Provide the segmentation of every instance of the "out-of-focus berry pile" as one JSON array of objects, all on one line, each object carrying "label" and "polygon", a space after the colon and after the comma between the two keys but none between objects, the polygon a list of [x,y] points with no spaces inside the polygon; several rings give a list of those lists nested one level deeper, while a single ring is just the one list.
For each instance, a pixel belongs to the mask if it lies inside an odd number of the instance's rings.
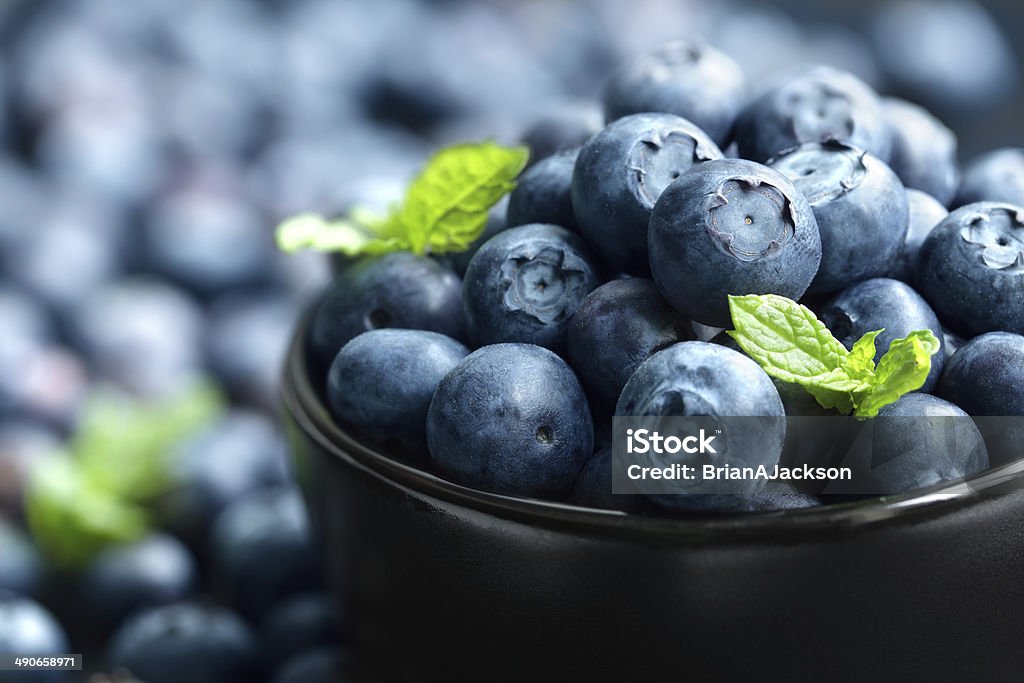
[{"label": "out-of-focus berry pile", "polygon": [[[287,473],[284,443],[273,420],[281,360],[297,315],[330,277],[319,255],[282,256],[274,247],[273,226],[298,210],[336,214],[356,203],[381,205],[393,200],[433,148],[464,139],[525,140],[539,153],[570,130],[595,132],[603,122],[598,98],[609,73],[626,58],[677,38],[703,36],[735,59],[756,86],[769,86],[767,76],[803,64],[824,63],[850,71],[880,89],[927,104],[958,131],[962,153],[1020,143],[1018,61],[999,26],[1020,25],[1019,9],[1000,8],[994,16],[971,2],[902,2],[868,10],[858,4],[829,9],[794,4],[788,12],[756,4],[661,0],[336,1],[332,0],[7,0],[0,10],[0,651],[86,652],[88,672],[126,664],[145,680],[320,681],[354,665],[330,647],[343,642],[348,624],[327,604],[311,532]],[[212,378],[230,402],[216,420],[169,447],[176,489],[153,505],[158,529],[127,545],[114,545],[75,570],[54,566],[29,535],[23,513],[24,489],[36,464],[58,456],[81,430],[82,407],[101,385],[144,403],[171,398],[200,378]],[[169,654],[179,644],[194,653],[195,669]],[[78,679],[56,675],[21,678],[0,671],[0,681]],[[99,502],[87,513],[97,519],[108,512]]]}]

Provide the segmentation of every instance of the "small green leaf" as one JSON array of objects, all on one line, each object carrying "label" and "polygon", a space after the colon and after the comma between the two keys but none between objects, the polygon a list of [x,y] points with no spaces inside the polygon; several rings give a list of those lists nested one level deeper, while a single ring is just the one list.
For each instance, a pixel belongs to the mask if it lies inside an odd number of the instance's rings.
[{"label": "small green leaf", "polygon": [[434,156],[410,186],[397,216],[414,252],[432,251],[436,253],[466,250],[482,233],[486,224],[489,209],[515,187],[515,179],[527,164],[529,153],[526,147],[504,147],[489,141],[477,144],[460,144],[443,149]]},{"label": "small green leaf", "polygon": [[160,403],[146,404],[110,392],[98,393],[86,403],[76,433],[71,442],[71,452],[77,458],[84,476],[99,487],[125,500],[145,502],[164,492],[170,485],[170,449],[173,444],[214,420],[224,409],[224,399],[212,384],[198,383],[180,394]]},{"label": "small green leaf", "polygon": [[925,382],[931,368],[931,357],[940,349],[940,342],[930,330],[917,330],[907,336],[893,341],[885,355],[880,359],[875,374],[875,382],[873,388],[856,407],[855,415],[859,417],[875,417],[881,408],[894,402],[905,394],[918,390]]},{"label": "small green leaf", "polygon": [[305,249],[342,253],[349,256],[375,255],[396,251],[412,251],[418,253],[441,253],[466,250],[485,230],[489,210],[515,186],[515,180],[528,161],[528,150],[524,147],[505,147],[487,141],[477,144],[459,144],[442,149],[432,157],[408,188],[403,203],[382,216],[358,207],[353,209],[347,218],[329,221],[315,214],[303,213],[282,222],[275,231],[278,248],[287,253]]},{"label": "small green leaf", "polygon": [[768,374],[781,380],[805,385],[839,380],[834,371],[839,370],[848,351],[806,307],[784,297],[773,295],[730,296],[728,301],[735,330],[728,332],[748,355],[760,364]]},{"label": "small green leaf", "polygon": [[870,382],[874,382],[875,368],[874,358],[876,351],[876,338],[883,330],[876,330],[864,334],[854,345],[849,354],[843,361],[843,368],[850,377]]},{"label": "small green leaf", "polygon": [[782,381],[799,384],[825,408],[860,417],[874,417],[881,407],[893,402],[905,393],[921,388],[930,368],[931,357],[939,348],[938,340],[927,330],[913,332],[905,338],[894,341],[876,368],[874,361],[876,340],[882,330],[865,333],[849,352],[810,310],[787,298],[775,295],[730,296],[729,301],[734,330],[727,332],[769,375]]},{"label": "small green leaf", "polygon": [[97,553],[109,545],[133,541],[144,535],[148,522],[146,513],[139,507],[123,501],[84,475],[74,459],[65,454],[49,456],[38,464],[31,474],[25,496],[25,511],[29,528],[35,540],[55,565],[72,569],[82,567]]},{"label": "small green leaf", "polygon": [[374,225],[347,219],[328,221],[322,217],[311,213],[303,213],[290,218],[279,225],[276,231],[276,239],[279,249],[287,253],[292,253],[304,249],[312,249],[325,252],[338,252],[351,256],[363,254],[374,255],[408,248],[408,244],[397,237],[382,237],[384,222]]}]

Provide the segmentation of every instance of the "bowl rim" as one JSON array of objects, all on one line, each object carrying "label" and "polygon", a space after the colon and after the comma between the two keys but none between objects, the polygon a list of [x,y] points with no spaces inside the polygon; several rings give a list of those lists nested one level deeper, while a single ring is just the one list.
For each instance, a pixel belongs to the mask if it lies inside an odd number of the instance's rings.
[{"label": "bowl rim", "polygon": [[852,532],[877,524],[917,521],[949,514],[1009,489],[1024,489],[1024,458],[974,475],[968,478],[902,494],[855,502],[827,504],[817,507],[753,513],[696,513],[680,517],[636,515],[620,511],[578,506],[566,503],[494,493],[457,484],[430,472],[392,459],[359,442],[334,421],[311,381],[307,367],[306,340],[313,308],[299,319],[284,361],[281,389],[283,408],[302,430],[332,456],[372,476],[420,496],[427,496],[447,503],[534,525],[621,536],[684,540],[716,540],[763,539],[827,532],[833,535],[840,530]]}]

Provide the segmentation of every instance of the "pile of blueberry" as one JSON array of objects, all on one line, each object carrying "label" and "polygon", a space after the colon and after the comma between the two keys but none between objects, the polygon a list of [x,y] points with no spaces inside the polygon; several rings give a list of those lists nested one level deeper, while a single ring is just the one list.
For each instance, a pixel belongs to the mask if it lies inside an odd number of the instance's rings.
[{"label": "pile of blueberry", "polygon": [[[857,15],[866,31],[850,31],[848,18],[820,7],[806,23],[763,3],[594,0],[586,3],[383,0],[367,3],[327,0],[8,0],[0,4],[0,631],[0,652],[84,653],[84,672],[0,675],[6,681],[304,681],[362,680],[365,663],[343,648],[354,628],[324,593],[317,548],[286,467],[274,414],[281,361],[299,310],[331,279],[326,259],[286,257],[274,249],[272,225],[298,211],[346,212],[354,201],[385,206],[432,148],[491,135],[528,144],[534,160],[507,205],[494,213],[481,243],[502,233],[470,267],[473,251],[426,258],[405,253],[336,264],[338,281],[324,300],[315,372],[342,423],[382,450],[470,485],[603,507],[639,504],[634,496],[609,496],[607,426],[623,387],[643,359],[680,341],[713,339],[721,312],[711,296],[698,312],[676,308],[698,300],[656,274],[641,225],[678,172],[738,155],[764,162],[777,132],[733,125],[749,112],[759,122],[771,109],[748,104],[758,85],[802,63],[823,63],[926,104],[959,131],[966,152],[995,146],[1018,81],[1011,46],[989,14],[971,0],[903,1]],[[83,405],[98,387],[112,386],[144,403],[173,394],[199,376],[214,381],[231,400],[225,415],[173,447],[175,490],[148,510],[155,528],[134,541],[104,548],[81,567],[57,565],[24,517],[31,473],[64,451],[79,433]],[[830,107],[829,88],[844,87],[859,133],[841,142],[881,155],[890,130],[889,166],[911,190],[906,245],[893,259],[892,277],[920,287],[928,308],[909,286],[852,283],[830,319],[825,296],[806,300],[844,341],[884,324],[894,337],[914,329],[948,327],[944,358],[1004,306],[983,307],[920,281],[915,252],[949,207],[992,198],[1020,205],[1024,172],[1019,150],[1001,150],[972,162],[958,179],[952,135],[916,106],[883,99],[884,130],[870,124],[878,99],[847,77],[836,76],[823,91],[807,85],[795,97],[826,104],[822,119],[800,117],[800,135],[815,137],[843,115]],[[1004,377],[1017,337],[1002,337],[946,362],[949,379],[932,378],[926,388],[973,414],[1010,413],[1009,399],[955,377]],[[776,193],[756,190],[749,216],[773,231],[730,246],[750,258],[789,230],[786,218],[771,224],[771,203],[791,199],[793,229],[811,221],[794,191],[777,179]],[[997,242],[1010,217],[997,211],[993,220],[968,231],[994,272],[1013,274],[1008,247]],[[683,42],[623,68],[601,96],[601,84],[618,63],[682,35],[703,34],[730,57]],[[638,171],[629,186],[605,186],[601,160],[625,154]],[[795,265],[786,292],[793,296],[808,275],[803,229],[785,252]],[[628,151],[634,112],[653,111],[654,143]],[[750,503],[762,510],[817,502],[812,496],[781,489]],[[501,470],[464,457],[472,441],[511,457]],[[584,142],[594,170],[574,198],[572,178]],[[515,297],[485,281],[511,261]],[[775,384],[787,411],[816,405]],[[865,161],[875,192],[888,177],[877,163]],[[851,155],[829,142],[819,152],[841,162]],[[438,384],[449,399],[426,419]],[[595,140],[606,116],[624,122]],[[655,87],[660,74],[674,75],[674,88]],[[344,345],[334,380],[323,381]],[[950,254],[928,251],[937,268]],[[866,220],[883,214],[867,200]],[[431,445],[447,465],[431,465]],[[372,326],[370,342],[353,340]],[[604,207],[585,197],[606,194]]]},{"label": "pile of blueberry", "polygon": [[[337,421],[381,451],[465,485],[493,492],[629,510],[655,508],[743,511],[815,506],[823,499],[776,481],[748,496],[678,496],[672,501],[612,495],[609,442],[612,416],[791,416],[832,414],[797,386],[773,380],[722,331],[732,327],[728,295],[778,294],[808,306],[848,348],[864,334],[878,329],[876,363],[895,339],[926,329],[940,342],[921,388],[882,409],[881,416],[1024,416],[1024,153],[1008,148],[980,158],[961,172],[954,134],[927,110],[903,100],[883,97],[851,73],[823,65],[783,73],[767,86],[753,87],[733,60],[705,42],[676,40],[614,70],[602,92],[606,125],[597,131],[551,123],[554,139],[534,147],[532,163],[469,254],[456,259],[403,252],[336,262],[337,273],[311,319],[308,334],[310,366]],[[913,434],[892,435],[906,448],[886,450],[886,473],[873,472],[878,493],[898,493],[965,476],[1021,456],[1005,430],[990,435],[989,449],[945,452],[929,433],[934,425],[923,419],[906,423]],[[766,444],[761,460],[772,467],[783,452]]]}]

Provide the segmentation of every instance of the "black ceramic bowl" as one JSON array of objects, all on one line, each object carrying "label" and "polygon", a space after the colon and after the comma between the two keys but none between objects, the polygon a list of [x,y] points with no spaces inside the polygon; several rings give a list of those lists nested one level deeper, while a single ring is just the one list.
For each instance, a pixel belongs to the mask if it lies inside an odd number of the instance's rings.
[{"label": "black ceramic bowl", "polygon": [[989,471],[964,484],[881,500],[789,512],[681,520],[641,517],[492,494],[463,487],[399,463],[358,443],[333,422],[306,372],[303,325],[286,359],[283,398],[296,470],[325,547],[332,590],[352,616],[356,647],[375,661],[388,681],[431,681],[1019,681],[1024,674],[1024,461]]}]

